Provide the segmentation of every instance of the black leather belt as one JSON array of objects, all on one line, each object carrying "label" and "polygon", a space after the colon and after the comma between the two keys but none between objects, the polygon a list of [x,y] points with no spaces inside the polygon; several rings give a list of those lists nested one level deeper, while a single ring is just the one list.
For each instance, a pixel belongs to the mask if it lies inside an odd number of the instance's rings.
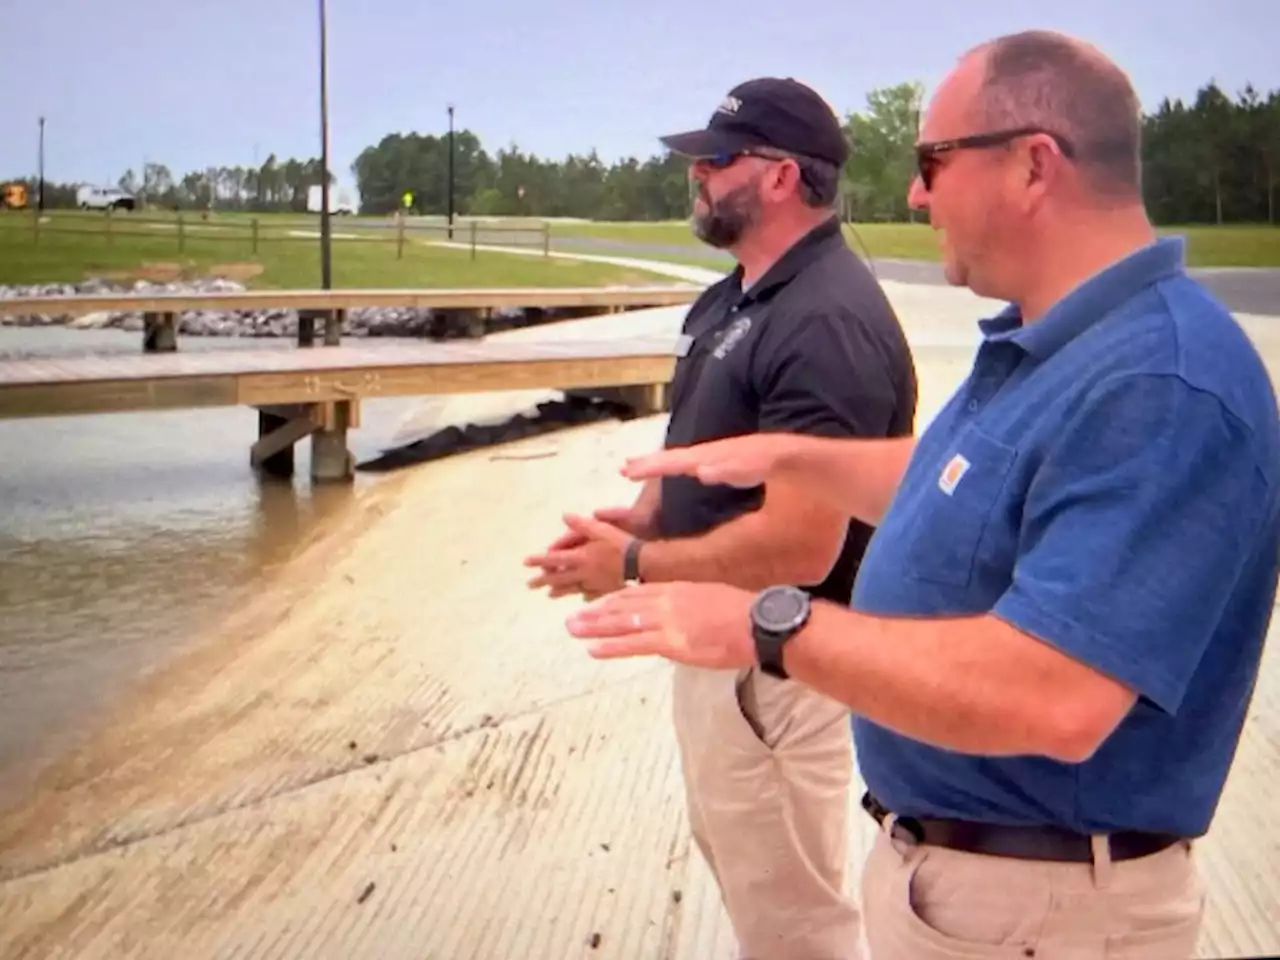
[{"label": "black leather belt", "polygon": [[[917,843],[929,844],[972,853],[1031,860],[1087,863],[1093,860],[1091,837],[1050,826],[1005,826],[960,820],[901,817],[895,820],[894,836]],[[1108,834],[1111,860],[1116,861],[1131,860],[1155,854],[1183,840],[1177,835],[1133,831]],[[880,824],[890,812],[868,792],[862,796],[862,806]]]}]

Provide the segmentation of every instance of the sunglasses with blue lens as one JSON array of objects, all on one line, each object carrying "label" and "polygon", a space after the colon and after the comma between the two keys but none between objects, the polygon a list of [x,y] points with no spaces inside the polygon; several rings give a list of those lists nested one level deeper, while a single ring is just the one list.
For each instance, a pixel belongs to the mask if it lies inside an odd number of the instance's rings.
[{"label": "sunglasses with blue lens", "polygon": [[773,155],[762,151],[746,149],[733,152],[723,152],[708,156],[698,157],[697,159],[715,169],[724,169],[732,165],[739,159],[745,157],[757,157],[762,159],[780,161],[789,157]]},{"label": "sunglasses with blue lens", "polygon": [[735,152],[731,153],[721,153],[706,157],[699,158],[709,166],[716,169],[723,169],[732,165],[737,159],[745,154],[742,152]]}]

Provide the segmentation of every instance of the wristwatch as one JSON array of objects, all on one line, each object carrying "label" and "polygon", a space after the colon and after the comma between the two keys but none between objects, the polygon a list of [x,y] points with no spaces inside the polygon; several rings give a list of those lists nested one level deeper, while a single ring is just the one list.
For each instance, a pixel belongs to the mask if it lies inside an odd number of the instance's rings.
[{"label": "wristwatch", "polygon": [[763,672],[780,679],[788,679],[782,660],[783,647],[806,623],[810,615],[810,598],[808,593],[794,586],[780,585],[769,587],[759,593],[751,607],[750,618],[757,659]]},{"label": "wristwatch", "polygon": [[623,583],[632,584],[641,583],[639,568],[639,554],[644,542],[641,538],[633,538],[626,544],[623,560]]}]

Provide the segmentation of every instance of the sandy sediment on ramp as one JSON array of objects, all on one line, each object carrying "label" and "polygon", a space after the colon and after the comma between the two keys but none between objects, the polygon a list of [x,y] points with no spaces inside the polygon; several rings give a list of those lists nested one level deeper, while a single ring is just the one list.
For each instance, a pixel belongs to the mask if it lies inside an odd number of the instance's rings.
[{"label": "sandy sediment on ramp", "polygon": [[[621,502],[635,491],[615,470],[623,455],[658,442],[659,422],[609,424],[466,455],[390,480],[290,566],[284,581],[192,655],[147,681],[78,748],[44,771],[32,796],[0,816],[0,929],[20,955],[110,956],[113,942],[146,943],[149,956],[217,956],[270,939],[293,938],[289,956],[538,956],[474,941],[487,920],[524,915],[561,951],[594,931],[557,929],[556,916],[586,921],[581,902],[627,883],[652,894],[647,915],[663,916],[655,844],[680,860],[675,771],[666,733],[661,664],[595,664],[562,629],[572,601],[553,603],[527,589],[521,559],[554,537],[561,512],[593,506],[585,486]],[[637,836],[627,807],[636,794],[664,798]],[[378,885],[363,904],[356,902],[369,881]],[[598,922],[613,921],[606,900]],[[629,863],[644,869],[628,880]]]},{"label": "sandy sediment on ramp", "polygon": [[[669,724],[668,671],[662,662],[595,663],[563,629],[563,618],[577,605],[528,591],[522,559],[558,533],[561,513],[630,500],[636,488],[616,472],[625,456],[659,445],[665,417],[599,424],[445,459],[384,479],[317,535],[242,614],[213,628],[201,648],[150,679],[107,713],[86,741],[45,769],[31,792],[0,814],[0,957],[391,958],[563,960],[570,957],[717,959],[733,955],[715,888],[687,836],[678,763]],[[1202,853],[1214,890],[1203,956],[1280,951],[1280,877],[1270,851],[1280,837],[1263,790],[1280,765],[1280,685],[1269,663],[1219,824]],[[945,294],[903,310],[916,348],[926,420],[967,369],[973,346],[973,300]],[[851,880],[871,834],[867,818],[855,814]],[[653,310],[632,323],[670,323]],[[452,417],[467,416],[456,397]]]}]

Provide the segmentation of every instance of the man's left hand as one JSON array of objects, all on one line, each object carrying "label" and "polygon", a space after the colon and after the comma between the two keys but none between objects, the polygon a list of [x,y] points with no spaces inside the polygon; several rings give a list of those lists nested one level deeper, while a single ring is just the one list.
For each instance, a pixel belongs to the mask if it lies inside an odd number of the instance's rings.
[{"label": "man's left hand", "polygon": [[631,536],[617,526],[597,519],[568,514],[564,519],[568,532],[544,554],[526,559],[526,565],[542,568],[542,572],[529,583],[530,588],[550,587],[553,597],[581,591],[587,599],[593,599],[624,587],[623,573],[624,553]]},{"label": "man's left hand", "polygon": [[734,669],[755,665],[756,657],[750,625],[750,608],[756,596],[750,592],[718,583],[654,583],[627,587],[587,606],[569,618],[566,625],[573,636],[594,641],[587,647],[591,656],[600,659],[656,655],[682,663],[709,668]]}]

